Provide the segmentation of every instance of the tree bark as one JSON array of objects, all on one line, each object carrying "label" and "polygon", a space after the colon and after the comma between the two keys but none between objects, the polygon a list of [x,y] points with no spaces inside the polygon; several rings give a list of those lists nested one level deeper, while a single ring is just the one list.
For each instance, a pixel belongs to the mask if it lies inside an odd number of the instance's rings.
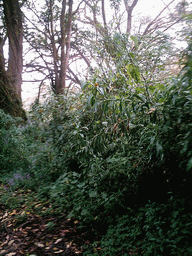
[{"label": "tree bark", "polygon": [[3,0],[3,4],[5,21],[9,43],[9,51],[8,70],[7,72],[12,81],[13,88],[12,88],[15,92],[16,96],[21,100],[21,90],[22,78],[23,60],[22,56],[23,50],[23,35],[22,16],[22,12],[21,12],[18,0]]},{"label": "tree bark", "polygon": [[54,33],[53,22],[54,24],[53,11],[53,7],[52,9],[53,4],[53,0],[50,0],[49,4],[50,18],[50,37],[52,49],[53,64],[54,72],[54,79],[52,78],[53,80],[51,85],[54,92],[57,93],[59,89],[60,86],[58,85],[60,84],[59,77],[58,60],[59,58],[58,56],[58,52],[56,46],[55,38]]},{"label": "tree bark", "polygon": [[102,14],[104,27],[107,33],[107,25],[105,11],[105,2],[106,1],[102,0]]},{"label": "tree bark", "polygon": [[60,87],[58,91],[58,93],[63,93],[63,91],[66,87],[66,82],[67,70],[69,61],[70,47],[71,36],[72,24],[72,18],[73,14],[72,12],[73,0],[69,0],[69,8],[67,16],[68,16],[67,24],[65,24],[66,8],[66,0],[63,0],[62,5],[62,10],[60,23],[61,31],[61,58],[60,77]]},{"label": "tree bark", "polygon": [[8,68],[6,71],[5,65],[3,47],[6,38],[0,37],[0,108],[4,110],[5,112],[10,114],[15,117],[20,116],[26,120],[26,116],[25,112],[22,107],[21,94],[22,73],[23,63],[22,52],[23,38],[22,15],[19,4],[18,0],[3,0],[3,7],[4,17],[9,43],[9,51]]},{"label": "tree bark", "polygon": [[127,14],[127,26],[126,33],[129,34],[130,34],[132,26],[132,14],[133,10],[138,2],[138,0],[134,0],[132,4],[132,5],[129,6],[128,4],[128,0],[124,0],[124,3]]}]

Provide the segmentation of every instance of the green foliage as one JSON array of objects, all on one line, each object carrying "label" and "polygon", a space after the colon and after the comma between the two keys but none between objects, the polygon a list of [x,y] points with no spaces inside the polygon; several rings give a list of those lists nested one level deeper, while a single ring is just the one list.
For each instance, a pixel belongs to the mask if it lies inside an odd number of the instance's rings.
[{"label": "green foliage", "polygon": [[28,163],[27,159],[25,157],[25,148],[24,143],[20,129],[18,127],[19,124],[22,120],[19,118],[14,118],[7,114],[5,114],[3,110],[0,110],[0,166],[1,172],[0,176],[10,172],[15,171],[26,168]]},{"label": "green foliage", "polygon": [[[94,75],[83,85],[83,93],[77,96],[71,95],[57,97],[53,96],[43,104],[35,104],[29,116],[30,121],[21,129],[24,135],[30,163],[30,169],[33,179],[44,185],[39,187],[39,195],[50,196],[59,207],[66,207],[70,213],[69,217],[74,216],[88,223],[92,222],[96,225],[103,222],[113,223],[115,215],[121,212],[126,212],[127,207],[133,207],[137,205],[144,205],[153,194],[153,201],[158,200],[166,202],[168,192],[173,190],[176,185],[180,188],[177,192],[186,195],[191,179],[190,173],[191,167],[191,135],[190,130],[191,110],[191,91],[189,82],[183,83],[186,73],[181,77],[160,82],[155,80],[148,82],[144,76],[145,72],[141,65],[137,65],[138,55],[131,51],[121,59],[127,48],[122,44],[125,38],[117,35],[113,36],[118,48],[116,63],[116,72],[112,72],[108,68],[96,69]],[[174,171],[169,168],[170,163],[177,155],[178,161],[173,161],[176,166]],[[141,203],[141,194],[145,194],[145,200]],[[147,192],[142,192],[147,183]],[[136,37],[132,39],[137,43]],[[114,212],[113,216],[108,214]],[[176,177],[176,181],[172,177]]]},{"label": "green foliage", "polygon": [[[62,210],[66,210],[69,218],[74,217],[80,220],[82,226],[90,226],[102,232],[103,236],[85,255],[129,255],[130,251],[145,255],[190,255],[191,249],[188,243],[192,221],[188,209],[192,201],[190,185],[192,180],[192,165],[191,130],[192,108],[191,67],[191,56],[190,47],[185,59],[184,68],[177,77],[161,77],[163,60],[169,48],[168,38],[160,33],[157,37],[159,44],[147,48],[147,43],[152,39],[148,37],[141,47],[141,38],[132,37],[134,48],[127,37],[116,33],[112,38],[108,38],[114,51],[108,52],[109,58],[113,57],[111,68],[107,64],[100,67],[96,67],[93,74],[82,86],[82,93],[75,95],[52,96],[43,104],[34,104],[29,114],[28,123],[18,127],[15,119],[1,112],[0,126],[1,130],[1,158],[0,163],[3,173],[7,172],[11,175],[14,183],[19,186],[23,185],[38,190],[39,197],[50,197],[55,206]],[[47,228],[54,229],[54,223],[50,222]],[[9,175],[7,182],[12,186]],[[174,197],[169,198],[170,191]],[[26,179],[29,172],[30,179]],[[10,202],[6,197],[5,202]],[[142,48],[138,53],[138,47]]]},{"label": "green foliage", "polygon": [[18,199],[14,197],[10,197],[6,200],[5,205],[8,209],[14,209],[18,207],[19,205],[20,207],[20,203]]},{"label": "green foliage", "polygon": [[191,255],[192,249],[190,242],[192,223],[192,217],[191,213],[186,213],[184,206],[184,201],[171,198],[168,204],[159,204],[150,202],[143,207],[136,210],[131,209],[127,209],[127,214],[121,217],[117,217],[117,224],[109,226],[106,235],[102,237],[101,242],[92,245],[96,248],[85,251],[84,255],[130,255],[130,253],[134,253],[140,255]]}]

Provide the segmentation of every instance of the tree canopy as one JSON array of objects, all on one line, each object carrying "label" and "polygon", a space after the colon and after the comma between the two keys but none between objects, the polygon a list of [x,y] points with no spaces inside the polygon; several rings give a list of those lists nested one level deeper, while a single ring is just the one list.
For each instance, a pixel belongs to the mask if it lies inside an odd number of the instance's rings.
[{"label": "tree canopy", "polygon": [[[0,222],[0,249],[2,255],[76,255],[142,255],[146,256],[163,255],[191,255],[192,205],[191,185],[192,181],[192,79],[191,2],[182,0],[178,2],[173,9],[174,0],[164,3],[164,6],[154,18],[142,17],[138,24],[134,22],[134,12],[140,1],[107,0],[75,1],[70,0],[18,1],[8,0],[2,6],[2,33],[0,39],[0,100]],[[22,108],[17,86],[21,77],[21,65],[23,59],[23,76],[28,77],[32,72],[36,77],[32,80],[38,83],[39,93],[37,98],[26,112],[26,122],[19,118]],[[12,13],[11,34],[9,29],[10,23],[5,13],[11,1],[18,4]],[[45,86],[51,88],[42,102],[41,99],[41,88]],[[4,54],[6,42],[10,47],[8,60]],[[18,28],[22,10],[22,36]],[[176,24],[182,28],[175,33],[171,30]],[[23,36],[23,55],[18,51]],[[185,43],[183,48],[177,43]]]}]

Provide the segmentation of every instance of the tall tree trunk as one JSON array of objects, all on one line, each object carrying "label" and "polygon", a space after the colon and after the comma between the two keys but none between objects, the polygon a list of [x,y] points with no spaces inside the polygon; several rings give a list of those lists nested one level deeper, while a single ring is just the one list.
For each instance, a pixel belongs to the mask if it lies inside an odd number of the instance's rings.
[{"label": "tall tree trunk", "polygon": [[8,37],[9,41],[9,51],[8,70],[5,69],[5,65],[3,47],[6,38],[0,37],[0,108],[13,116],[20,116],[26,119],[26,115],[24,110],[22,108],[21,94],[22,72],[23,65],[22,50],[22,37],[23,39],[22,32],[23,32],[22,25],[22,15],[19,4],[18,0],[3,0],[3,7],[5,23]]},{"label": "tall tree trunk", "polygon": [[69,0],[69,4],[68,17],[67,24],[65,24],[66,10],[66,0],[63,0],[62,5],[62,10],[60,23],[61,31],[61,57],[60,76],[60,87],[57,92],[58,93],[63,93],[63,91],[66,87],[66,78],[68,65],[69,61],[70,47],[71,36],[72,22],[72,18],[73,14],[72,12],[73,0]]},{"label": "tall tree trunk", "polygon": [[53,62],[54,74],[51,75],[55,77],[52,77],[52,88],[55,93],[57,93],[59,89],[60,86],[58,85],[60,84],[59,77],[58,58],[59,59],[58,55],[58,51],[56,45],[55,39],[54,26],[53,8],[53,0],[50,0],[49,3],[50,21],[50,37],[51,41],[52,51]]},{"label": "tall tree trunk", "polygon": [[132,5],[129,6],[128,4],[128,0],[124,0],[124,3],[127,14],[127,26],[126,33],[129,34],[130,34],[132,26],[132,14],[133,10],[138,2],[138,0],[134,0],[132,4]]},{"label": "tall tree trunk", "polygon": [[8,74],[10,77],[13,83],[13,88],[15,91],[17,97],[21,100],[21,90],[22,78],[23,60],[22,56],[23,48],[22,50],[23,42],[23,35],[22,16],[22,12],[21,12],[18,0],[3,0],[3,3],[5,20],[7,31],[9,42],[9,51],[8,70]]},{"label": "tall tree trunk", "polygon": [[107,25],[105,11],[105,0],[102,0],[102,14],[103,22],[106,33],[107,33]]}]

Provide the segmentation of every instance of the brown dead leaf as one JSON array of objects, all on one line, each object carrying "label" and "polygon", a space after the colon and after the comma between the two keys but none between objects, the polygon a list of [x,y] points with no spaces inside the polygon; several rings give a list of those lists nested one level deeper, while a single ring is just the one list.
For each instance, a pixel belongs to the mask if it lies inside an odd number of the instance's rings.
[{"label": "brown dead leaf", "polygon": [[35,209],[41,206],[43,204],[39,204],[35,205],[34,209]]},{"label": "brown dead leaf", "polygon": [[3,218],[6,218],[8,215],[7,211],[3,216]]},{"label": "brown dead leaf", "polygon": [[30,230],[34,233],[34,232],[38,232],[40,230],[38,229],[34,229]]},{"label": "brown dead leaf", "polygon": [[65,250],[60,250],[56,252],[53,253],[56,254],[63,252]]},{"label": "brown dead leaf", "polygon": [[11,216],[16,214],[16,210],[14,209],[12,213],[8,214]]},{"label": "brown dead leaf", "polygon": [[58,239],[57,240],[55,243],[56,244],[60,242],[61,240],[62,242],[62,238]]},{"label": "brown dead leaf", "polygon": [[8,243],[8,240],[4,242],[1,244],[1,248],[2,247]]},{"label": "brown dead leaf", "polygon": [[63,233],[67,233],[70,232],[70,231],[66,229],[61,231],[65,232]]},{"label": "brown dead leaf", "polygon": [[66,248],[67,248],[71,247],[72,243],[72,242],[67,243],[66,241],[65,245],[66,243]]},{"label": "brown dead leaf", "polygon": [[12,252],[8,254],[5,255],[7,256],[11,256],[16,255],[16,252]]},{"label": "brown dead leaf", "polygon": [[14,243],[14,240],[10,240],[12,241],[9,241],[8,245],[10,246],[11,245]]},{"label": "brown dead leaf", "polygon": [[34,244],[37,246],[43,248],[44,246],[44,244],[40,243],[39,244],[38,242]]}]

